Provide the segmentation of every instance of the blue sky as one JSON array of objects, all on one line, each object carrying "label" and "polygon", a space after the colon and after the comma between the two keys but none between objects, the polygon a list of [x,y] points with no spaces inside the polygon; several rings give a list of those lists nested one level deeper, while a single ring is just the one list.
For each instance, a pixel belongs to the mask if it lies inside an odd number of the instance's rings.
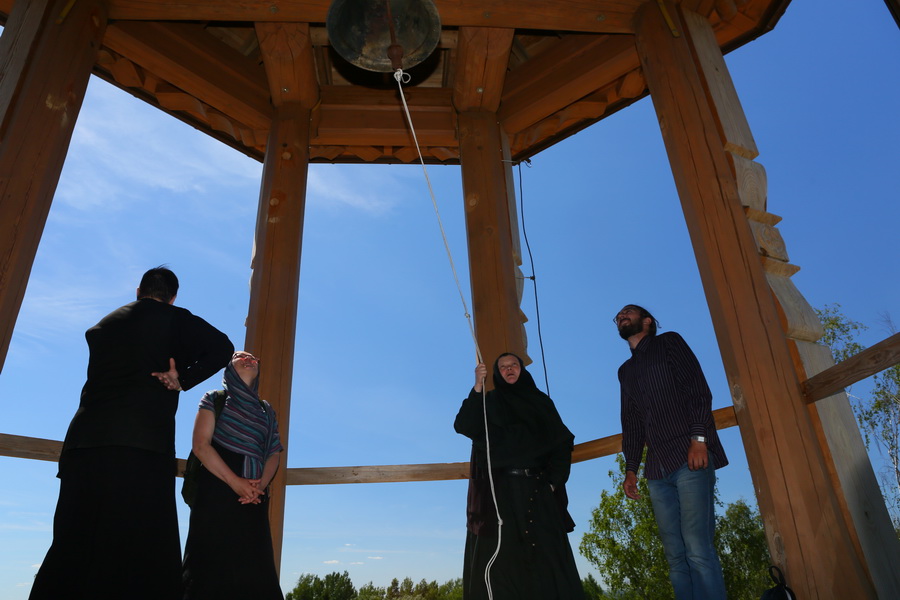
[{"label": "blue sky", "polygon": [[[177,302],[220,328],[240,347],[245,336],[250,259],[261,166],[94,78],[79,119],[0,381],[0,432],[60,440],[76,408],[88,358],[83,332],[111,310],[132,300],[139,277],[149,267],[168,262],[183,282]],[[468,459],[469,441],[453,433],[452,421],[473,380],[474,351],[420,166],[311,166],[303,245],[288,467],[459,462]],[[872,325],[862,340],[869,345],[888,336],[877,324],[880,312],[900,317],[897,226],[900,209],[897,184],[900,78],[900,33],[882,0],[858,0],[851,9],[838,0],[794,0],[774,31],[725,57],[768,172],[769,211],[779,216],[791,262],[803,268],[793,279],[814,307],[838,301],[850,317]],[[653,310],[665,330],[678,330],[694,348],[713,389],[715,409],[730,402],[714,332],[651,101],[646,99],[540,154],[522,169],[525,226],[534,256],[550,392],[578,443],[620,432],[616,368],[629,354],[609,320],[624,303],[637,302]],[[355,584],[387,585],[392,577],[443,581],[461,575],[465,517],[465,481],[288,487],[281,585],[288,592],[300,574],[348,570]],[[0,457],[0,598],[22,600],[48,547],[58,487],[54,463]],[[469,294],[459,168],[428,168],[465,293]],[[574,465],[569,486],[576,548],[614,463],[611,457]],[[754,498],[738,430],[722,432],[731,465],[719,472],[721,499]],[[193,416],[202,391],[219,387],[218,375],[181,396],[177,440],[178,456],[188,454]],[[535,379],[543,381],[533,296],[527,285],[524,304]],[[188,512],[179,509],[184,540]],[[594,571],[579,557],[581,576]]]}]

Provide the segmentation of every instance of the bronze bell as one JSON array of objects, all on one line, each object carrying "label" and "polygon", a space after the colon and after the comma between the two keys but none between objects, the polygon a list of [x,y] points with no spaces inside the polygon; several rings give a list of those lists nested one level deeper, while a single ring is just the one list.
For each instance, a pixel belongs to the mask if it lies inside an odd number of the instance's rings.
[{"label": "bronze bell", "polygon": [[392,72],[400,68],[408,69],[420,63],[430,56],[440,40],[441,28],[439,15],[432,0],[333,0],[327,15],[326,26],[331,45],[338,54],[352,64],[369,71]]}]

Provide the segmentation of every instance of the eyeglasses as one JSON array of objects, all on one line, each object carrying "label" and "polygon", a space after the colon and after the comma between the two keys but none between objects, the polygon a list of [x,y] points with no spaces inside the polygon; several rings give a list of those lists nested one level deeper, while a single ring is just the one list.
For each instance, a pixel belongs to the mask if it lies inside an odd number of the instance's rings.
[{"label": "eyeglasses", "polygon": [[618,321],[620,317],[625,316],[630,314],[639,313],[639,310],[634,308],[625,308],[620,311],[613,319],[614,324],[618,325]]}]

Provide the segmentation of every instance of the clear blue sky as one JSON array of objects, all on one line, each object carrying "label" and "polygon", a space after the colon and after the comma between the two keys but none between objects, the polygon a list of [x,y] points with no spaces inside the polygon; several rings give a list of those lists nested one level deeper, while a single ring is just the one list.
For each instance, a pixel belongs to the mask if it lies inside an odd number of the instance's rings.
[{"label": "clear blue sky", "polygon": [[[0,432],[61,440],[77,404],[88,358],[83,332],[111,310],[132,300],[139,277],[149,267],[168,262],[183,282],[177,302],[227,332],[238,347],[244,342],[251,252],[261,165],[93,78],[43,236],[0,383]],[[452,431],[453,419],[472,382],[475,353],[419,166],[311,166],[303,248],[288,467],[466,461],[469,442]],[[900,131],[900,32],[882,1],[794,0],[774,31],[725,57],[768,171],[769,211],[785,218],[780,225],[792,262],[803,268],[793,279],[814,307],[839,301],[849,316],[872,325],[862,341],[871,344],[888,336],[877,324],[882,311],[900,318],[897,221],[900,214],[897,180]],[[523,167],[525,224],[534,254],[551,396],[579,443],[620,432],[616,368],[629,354],[609,320],[624,303],[635,302],[651,308],[666,330],[678,330],[694,348],[713,388],[715,409],[730,402],[712,325],[651,101],[646,99],[534,157],[530,167]],[[300,574],[348,570],[357,587],[369,581],[385,586],[394,577],[444,581],[462,574],[466,482],[288,487],[281,584],[288,592]],[[50,543],[52,517],[58,491],[54,463],[0,457],[0,598],[22,600]],[[429,168],[465,292],[469,293],[460,178],[457,167]],[[576,548],[614,463],[610,457],[573,466],[569,487]],[[754,496],[737,428],[722,434],[732,464],[719,473],[723,501]],[[192,419],[202,391],[219,387],[218,375],[182,396],[178,416],[177,455],[188,454]],[[535,379],[543,381],[533,297],[527,286],[524,305]],[[593,571],[579,556],[581,576]],[[188,512],[180,509],[183,540]]]}]

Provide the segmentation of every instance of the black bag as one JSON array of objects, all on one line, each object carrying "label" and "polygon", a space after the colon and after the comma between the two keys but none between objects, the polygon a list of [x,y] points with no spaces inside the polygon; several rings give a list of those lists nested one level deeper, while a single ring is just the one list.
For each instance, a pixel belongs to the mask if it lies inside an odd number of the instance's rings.
[{"label": "black bag", "polygon": [[776,586],[767,590],[761,595],[761,600],[797,600],[794,591],[787,587],[782,571],[776,566],[770,566],[768,570],[770,577]]},{"label": "black bag", "polygon": [[[191,450],[187,459],[185,469],[183,475],[184,479],[181,492],[182,497],[188,506],[192,506],[197,494],[199,473],[202,466],[201,462]],[[227,393],[223,390],[215,390],[213,399],[215,420],[217,420],[224,407]]]}]

